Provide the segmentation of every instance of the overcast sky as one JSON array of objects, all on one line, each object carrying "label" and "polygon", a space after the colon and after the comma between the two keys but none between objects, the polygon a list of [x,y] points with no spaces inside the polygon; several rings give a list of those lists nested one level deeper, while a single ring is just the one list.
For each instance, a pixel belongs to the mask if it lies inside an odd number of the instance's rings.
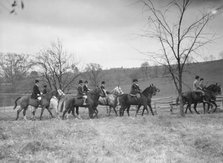
[{"label": "overcast sky", "polygon": [[[8,5],[10,0],[1,0],[0,7],[0,52],[6,52],[27,53],[35,56],[40,50],[49,47],[51,42],[55,41],[59,38],[62,42],[66,50],[75,55],[76,59],[83,64],[92,63],[99,63],[103,68],[120,67],[139,67],[141,63],[147,61],[151,60],[137,51],[155,51],[160,48],[158,44],[149,38],[145,39],[140,36],[147,25],[147,13],[143,11],[143,6],[135,2],[135,0],[49,0],[23,0],[25,4],[25,8],[16,15],[9,14]],[[223,0],[195,0],[194,9],[199,9],[205,6],[207,10],[223,5]],[[205,49],[203,55],[213,54],[217,59],[219,53],[223,51],[222,43],[223,39],[219,38]],[[223,36],[223,15],[219,15],[208,27],[208,32],[215,32],[217,36]],[[192,11],[191,16],[194,16]]]}]

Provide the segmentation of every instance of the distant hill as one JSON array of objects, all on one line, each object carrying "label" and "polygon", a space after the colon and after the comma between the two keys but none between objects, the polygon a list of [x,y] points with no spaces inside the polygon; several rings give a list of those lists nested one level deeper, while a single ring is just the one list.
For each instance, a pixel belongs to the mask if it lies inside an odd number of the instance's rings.
[{"label": "distant hill", "polygon": [[[141,89],[145,89],[147,87],[152,83],[160,89],[160,92],[155,96],[157,97],[172,96],[176,96],[177,94],[175,87],[171,78],[167,71],[161,66],[156,66],[154,67],[149,67],[145,69],[139,68],[114,68],[107,70],[103,70],[103,75],[100,81],[105,80],[106,82],[106,89],[109,91],[119,84],[125,93],[129,93],[133,78],[138,78]],[[194,79],[195,75],[198,75],[204,79],[206,84],[218,83],[223,86],[223,59],[221,60],[212,61],[208,62],[196,63],[187,64],[185,68],[185,72],[183,76],[183,82],[184,80],[183,89],[186,90],[190,90],[192,87],[192,83]],[[14,100],[22,94],[30,94],[32,89],[34,78],[32,77],[28,77],[22,81],[18,81],[14,92],[11,91],[11,85],[6,83],[1,83],[0,86],[0,102],[0,106],[14,105]],[[76,86],[79,79],[73,82],[72,90],[69,90],[69,93],[76,93]],[[85,78],[83,75],[81,78]]]},{"label": "distant hill", "polygon": [[[143,89],[150,85],[152,83],[158,87],[162,91],[156,96],[165,96],[176,95],[177,93],[175,87],[171,78],[166,71],[163,66],[158,66],[154,67],[150,67],[150,76],[147,78],[144,77],[141,68],[127,68],[129,69],[122,68],[118,68],[106,70],[104,70],[104,77],[103,75],[104,80],[106,80],[108,90],[110,90],[114,88],[118,83],[124,91],[125,92],[129,92],[131,87],[132,79],[133,78],[135,77],[139,79],[139,83],[141,88]],[[219,83],[219,84],[223,85],[223,59],[219,60],[206,62],[194,63],[191,63],[186,65],[184,74],[183,75],[183,82],[184,80],[183,89],[186,90],[190,90],[192,87],[192,82],[194,81],[195,75],[199,75],[200,77],[204,78],[205,84]],[[155,71],[156,73],[153,72]]]}]

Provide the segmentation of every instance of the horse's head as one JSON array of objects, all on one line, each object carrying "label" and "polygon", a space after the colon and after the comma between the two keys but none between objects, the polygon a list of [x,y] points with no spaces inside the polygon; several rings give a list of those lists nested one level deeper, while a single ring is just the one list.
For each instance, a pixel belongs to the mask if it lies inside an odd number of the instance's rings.
[{"label": "horse's head", "polygon": [[210,91],[217,95],[220,95],[221,93],[221,87],[222,86],[218,85],[218,83],[214,84],[212,84],[207,87],[206,90]]},{"label": "horse's head", "polygon": [[59,97],[61,97],[65,95],[65,93],[60,89],[58,89],[57,92]]},{"label": "horse's head", "polygon": [[153,94],[151,95],[156,95],[157,92],[160,92],[160,88],[159,90],[155,85],[151,84],[150,86]]},{"label": "horse's head", "polygon": [[142,93],[143,94],[146,96],[151,95],[153,96],[157,94],[156,93],[160,91],[157,87],[152,84],[150,86],[145,89]]},{"label": "horse's head", "polygon": [[89,92],[90,94],[98,96],[103,96],[103,92],[101,88],[97,86],[97,87]]},{"label": "horse's head", "polygon": [[110,92],[116,96],[118,96],[124,93],[120,87],[118,86],[116,87]]}]

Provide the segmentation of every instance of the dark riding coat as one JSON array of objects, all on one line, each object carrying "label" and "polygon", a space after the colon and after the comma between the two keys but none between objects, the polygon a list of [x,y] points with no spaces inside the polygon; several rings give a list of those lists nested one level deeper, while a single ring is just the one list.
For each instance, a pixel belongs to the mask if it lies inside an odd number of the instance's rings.
[{"label": "dark riding coat", "polygon": [[130,95],[131,94],[136,95],[137,93],[141,93],[141,91],[138,85],[134,83],[133,84],[131,87]]},{"label": "dark riding coat", "polygon": [[77,88],[77,97],[80,98],[78,97],[82,97],[86,94],[85,93],[82,86],[80,84]]},{"label": "dark riding coat", "polygon": [[83,91],[86,93],[90,91],[90,90],[87,85],[84,85],[83,87]]},{"label": "dark riding coat", "polygon": [[38,86],[36,85],[34,85],[33,90],[31,97],[31,98],[36,99],[37,99],[40,94],[40,91]]},{"label": "dark riding coat", "polygon": [[44,88],[42,92],[43,94],[47,94],[48,91],[47,88]]},{"label": "dark riding coat", "polygon": [[102,97],[106,97],[106,96],[109,92],[105,90],[105,88],[102,84],[100,87],[103,93]]}]

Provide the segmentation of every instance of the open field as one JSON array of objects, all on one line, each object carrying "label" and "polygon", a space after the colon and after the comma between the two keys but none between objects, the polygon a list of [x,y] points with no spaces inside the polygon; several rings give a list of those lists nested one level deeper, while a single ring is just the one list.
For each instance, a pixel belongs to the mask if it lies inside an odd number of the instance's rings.
[{"label": "open field", "polygon": [[176,114],[171,114],[165,111],[159,111],[157,116],[153,116],[149,115],[134,117],[135,112],[131,112],[131,117],[115,117],[113,112],[110,117],[106,117],[105,107],[99,107],[99,119],[88,120],[87,109],[82,108],[80,113],[83,118],[82,120],[75,119],[71,117],[67,120],[48,119],[46,112],[43,121],[25,121],[21,119],[18,121],[14,121],[15,116],[15,112],[8,111],[1,114],[0,119],[5,119],[0,122],[0,162],[24,162],[26,161],[45,162],[127,162],[195,162],[223,162],[223,113],[203,115],[188,114],[185,118],[181,118]]}]

